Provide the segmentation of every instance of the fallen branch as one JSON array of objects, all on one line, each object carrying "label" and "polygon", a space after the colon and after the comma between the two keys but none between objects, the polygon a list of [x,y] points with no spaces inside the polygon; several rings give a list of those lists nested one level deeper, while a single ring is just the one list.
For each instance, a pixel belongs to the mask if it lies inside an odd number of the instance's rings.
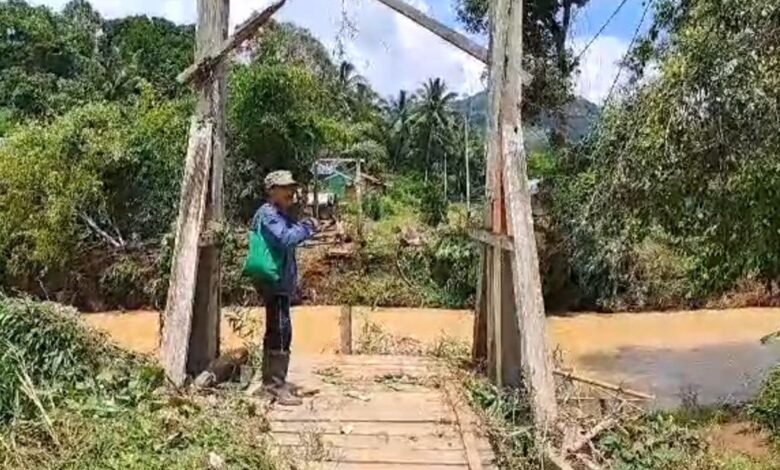
[{"label": "fallen branch", "polygon": [[125,243],[121,243],[98,226],[96,222],[90,217],[84,213],[80,213],[79,216],[96,234],[108,242],[112,247],[117,248],[121,248]]},{"label": "fallen branch", "polygon": [[595,426],[579,440],[575,442],[564,451],[568,454],[576,454],[586,446],[603,432],[608,430],[617,425],[618,421],[611,417],[600,422]]},{"label": "fallen branch", "polygon": [[554,372],[555,375],[571,380],[576,381],[616,392],[626,395],[647,400],[655,400],[655,396],[606,382],[592,378],[585,377],[574,373],[556,369]]},{"label": "fallen branch", "polygon": [[212,69],[221,62],[234,50],[243,43],[257,34],[258,30],[268,22],[271,18],[286,2],[286,0],[278,0],[260,13],[254,13],[248,20],[237,27],[235,32],[232,36],[222,43],[216,51],[202,58],[179,74],[177,78],[178,82],[184,84],[189,82],[194,79],[199,80],[207,76]]}]

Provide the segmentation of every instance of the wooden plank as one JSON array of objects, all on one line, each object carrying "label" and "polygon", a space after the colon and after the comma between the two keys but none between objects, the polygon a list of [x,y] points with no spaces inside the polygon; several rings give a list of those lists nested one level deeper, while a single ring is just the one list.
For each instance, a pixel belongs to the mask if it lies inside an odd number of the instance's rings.
[{"label": "wooden plank", "polygon": [[[321,437],[323,442],[329,446],[348,449],[375,449],[384,447],[393,448],[402,448],[412,450],[434,451],[439,450],[456,450],[463,451],[463,445],[457,434],[453,434],[447,437],[441,437],[433,435],[422,435],[416,434],[400,436],[392,436],[385,434],[358,435],[353,432],[348,435],[339,433],[322,433],[315,430],[311,432]],[[273,436],[276,443],[285,446],[302,446],[302,438],[308,434],[305,432],[274,432]]]},{"label": "wooden plank", "polygon": [[348,462],[326,462],[314,464],[313,468],[317,470],[465,470],[469,467],[465,464],[454,464],[456,465],[446,464],[431,463],[421,464],[399,463],[378,463],[362,462],[358,463]]},{"label": "wooden plank", "polygon": [[501,40],[494,44],[494,61],[504,63],[505,67],[490,85],[498,87],[500,94],[498,131],[500,135],[506,200],[509,215],[510,231],[514,238],[513,262],[512,266],[516,311],[521,344],[507,347],[521,347],[524,378],[529,390],[534,418],[540,429],[544,429],[556,420],[557,408],[551,362],[547,352],[545,311],[543,302],[529,188],[526,171],[527,163],[523,140],[520,110],[522,86],[519,76],[523,48],[522,39],[523,5],[521,0],[496,0],[492,20],[494,35]]},{"label": "wooden plank", "polygon": [[482,470],[482,457],[480,456],[478,443],[474,433],[473,421],[470,416],[469,411],[463,404],[461,394],[450,382],[445,385],[445,392],[456,416],[456,425],[458,429],[467,463],[470,470]]},{"label": "wooden plank", "polygon": [[352,324],[352,306],[346,305],[341,308],[339,320],[340,336],[340,353],[346,355],[351,355],[353,351]]},{"label": "wooden plank", "polygon": [[188,356],[189,340],[192,324],[192,309],[195,296],[196,277],[199,253],[198,244],[205,211],[212,147],[212,122],[193,119],[191,127],[180,200],[170,281],[164,317],[161,350],[161,359],[168,379],[177,386],[182,386],[186,378],[186,361]]},{"label": "wooden plank", "polygon": [[[187,368],[189,374],[197,377],[219,354],[219,335],[221,311],[221,246],[210,244],[201,248],[193,313],[193,317]],[[213,126],[212,152],[209,195],[207,202],[203,227],[205,238],[214,238],[213,232],[223,223],[223,177],[226,148],[225,106],[226,94],[225,64],[216,64],[208,80],[199,83],[196,115],[201,119],[211,119]],[[196,35],[195,60],[205,58],[227,38],[229,26],[229,0],[197,0],[198,21]]]},{"label": "wooden plank", "polygon": [[[373,449],[332,448],[328,450],[329,457],[325,460],[340,463],[369,464],[392,464],[415,465],[450,465],[467,466],[462,450],[415,450],[402,447],[396,448],[382,447]],[[295,446],[286,447],[294,452]]]},{"label": "wooden plank", "polygon": [[413,436],[422,437],[431,436],[446,439],[454,439],[458,437],[455,427],[450,423],[443,423],[439,421],[394,422],[380,421],[366,421],[352,422],[326,421],[315,423],[287,420],[289,421],[270,421],[271,433],[283,433],[318,432],[328,435],[341,433],[345,424],[349,424],[351,432],[349,436],[374,436],[379,435],[392,437],[406,437]]},{"label": "wooden plank", "polygon": [[[379,2],[416,23],[447,42],[485,64],[489,63],[489,51],[473,41],[466,36],[447,26],[441,22],[427,15],[418,9],[401,0],[376,0]],[[533,77],[525,71],[522,71],[522,80],[529,84]]]},{"label": "wooden plank", "polygon": [[191,65],[177,76],[177,81],[182,84],[187,83],[193,80],[199,81],[207,78],[215,67],[222,64],[227,57],[238,47],[246,41],[255,36],[260,28],[270,21],[271,17],[285,4],[286,0],[278,0],[267,8],[261,12],[252,14],[249,19],[237,27],[233,35],[214,48],[209,54],[205,55],[197,60],[195,64]]}]

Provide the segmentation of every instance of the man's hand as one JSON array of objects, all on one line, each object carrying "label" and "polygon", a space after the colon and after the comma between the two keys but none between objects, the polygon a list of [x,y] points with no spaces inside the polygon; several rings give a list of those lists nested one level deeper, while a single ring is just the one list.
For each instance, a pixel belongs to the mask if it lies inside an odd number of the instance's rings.
[{"label": "man's hand", "polygon": [[315,233],[319,231],[320,225],[318,221],[314,218],[306,218],[301,221],[301,224],[306,226],[311,229]]}]

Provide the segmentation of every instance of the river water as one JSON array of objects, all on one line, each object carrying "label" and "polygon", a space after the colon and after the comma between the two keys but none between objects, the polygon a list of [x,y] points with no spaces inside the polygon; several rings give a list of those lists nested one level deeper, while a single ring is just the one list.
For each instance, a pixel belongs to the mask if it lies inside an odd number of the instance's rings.
[{"label": "river water", "polygon": [[[755,392],[771,366],[780,363],[780,345],[761,345],[760,340],[764,335],[780,329],[780,309],[736,309],[719,311],[695,311],[633,314],[584,314],[548,318],[550,340],[562,355],[565,365],[580,373],[654,394],[660,406],[674,406],[684,397],[695,398],[702,404],[745,400]],[[352,333],[359,339],[366,322],[380,324],[383,330],[393,335],[413,338],[424,343],[433,343],[445,335],[466,342],[471,342],[472,318],[470,312],[426,309],[356,309]],[[294,310],[294,349],[297,354],[333,353],[339,344],[339,307],[299,307]],[[152,353],[156,351],[158,325],[156,312],[137,312],[93,314],[84,315],[88,323],[106,332],[122,346],[139,352]],[[224,348],[240,346],[246,340],[234,332],[229,321],[222,327]],[[258,310],[248,311],[248,318],[260,318]],[[225,317],[235,316],[239,310],[226,309]]]}]

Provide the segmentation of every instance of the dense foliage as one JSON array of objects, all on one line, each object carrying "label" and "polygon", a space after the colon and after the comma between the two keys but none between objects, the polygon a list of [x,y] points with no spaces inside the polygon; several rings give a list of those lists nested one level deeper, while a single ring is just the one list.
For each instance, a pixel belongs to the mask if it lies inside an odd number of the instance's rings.
[{"label": "dense foliage", "polygon": [[698,304],[708,297],[735,288],[740,281],[755,280],[767,286],[770,294],[780,272],[780,261],[776,248],[780,242],[780,196],[776,189],[780,181],[778,104],[780,100],[780,34],[780,7],[775,1],[666,0],[658,3],[655,24],[631,56],[630,65],[635,75],[620,99],[609,106],[595,135],[562,164],[554,183],[553,202],[560,209],[559,219],[571,242],[571,260],[575,275],[590,299],[598,304],[659,305]]}]

